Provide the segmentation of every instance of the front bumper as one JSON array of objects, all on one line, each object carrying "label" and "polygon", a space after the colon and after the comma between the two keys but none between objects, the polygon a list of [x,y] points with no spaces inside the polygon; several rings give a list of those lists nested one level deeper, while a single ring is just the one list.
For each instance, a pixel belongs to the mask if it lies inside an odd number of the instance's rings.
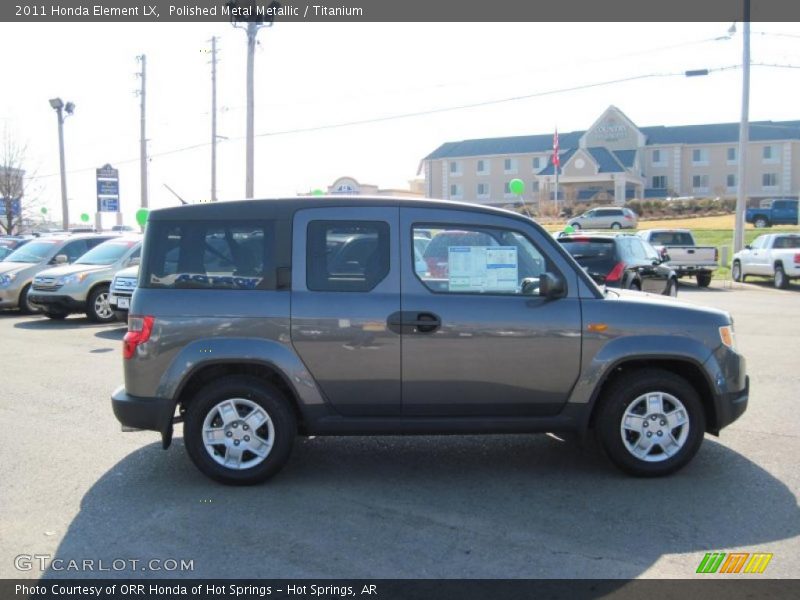
[{"label": "front bumper", "polygon": [[79,312],[85,312],[86,308],[86,304],[85,300],[77,300],[70,296],[64,295],[44,294],[34,291],[28,293],[28,298],[31,304],[48,312],[64,312],[68,313]]},{"label": "front bumper", "polygon": [[725,393],[720,396],[717,408],[717,428],[721,429],[729,425],[735,421],[744,413],[747,408],[749,399],[749,376],[745,376],[745,385],[742,390]]},{"label": "front bumper", "polygon": [[150,397],[138,397],[127,394],[124,386],[120,386],[113,393],[111,399],[114,415],[123,427],[156,431],[163,433],[171,431],[175,402],[170,399]]},{"label": "front bumper", "polygon": [[18,307],[20,293],[22,288],[14,284],[17,282],[12,282],[10,286],[2,288],[0,288],[0,309],[13,308]]}]

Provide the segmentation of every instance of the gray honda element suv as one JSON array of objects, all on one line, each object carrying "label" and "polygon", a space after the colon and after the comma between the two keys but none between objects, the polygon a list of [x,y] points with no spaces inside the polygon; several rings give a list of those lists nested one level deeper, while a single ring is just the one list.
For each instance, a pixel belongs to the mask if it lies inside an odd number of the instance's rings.
[{"label": "gray honda element suv", "polygon": [[[206,475],[228,484],[251,484],[266,480],[287,463],[295,436],[571,432],[594,433],[613,464],[636,476],[662,476],[685,466],[700,448],[705,432],[716,435],[745,411],[749,395],[744,360],[736,348],[730,315],[636,292],[601,290],[547,232],[530,219],[499,209],[434,200],[335,196],[200,204],[152,211],[146,230],[138,287],[132,298],[128,330],[123,343],[125,384],[112,394],[113,411],[124,428],[160,431],[165,449],[170,444],[175,423],[183,423],[185,446],[193,462]],[[423,235],[432,237],[420,257],[413,240]]]}]

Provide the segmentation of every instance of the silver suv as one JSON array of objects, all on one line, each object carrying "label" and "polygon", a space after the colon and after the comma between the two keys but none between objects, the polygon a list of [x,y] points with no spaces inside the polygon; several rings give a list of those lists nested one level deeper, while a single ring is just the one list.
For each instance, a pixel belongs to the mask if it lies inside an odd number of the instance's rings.
[{"label": "silver suv", "polygon": [[72,263],[89,250],[114,236],[89,234],[83,235],[43,237],[29,242],[8,255],[0,264],[0,309],[18,307],[22,313],[36,312],[38,308],[31,304],[28,298],[28,292],[36,274],[52,266]]},{"label": "silver suv", "polygon": [[637,226],[638,218],[635,212],[630,209],[622,207],[599,207],[590,210],[577,217],[570,219],[567,224],[575,229],[635,229]]},{"label": "silver suv", "polygon": [[28,295],[28,299],[31,305],[41,309],[50,319],[63,319],[70,313],[85,313],[91,321],[104,323],[111,322],[116,318],[109,304],[109,286],[112,278],[116,272],[134,264],[138,264],[141,250],[141,236],[126,236],[111,239],[97,246],[82,256],[71,265],[64,265],[42,271],[34,278],[32,288]]},{"label": "silver suv", "polygon": [[[182,422],[185,447],[198,469],[225,484],[253,484],[273,476],[287,461],[296,435],[351,435],[477,433],[594,432],[611,460],[624,471],[639,476],[666,475],[686,465],[699,449],[705,433],[716,434],[744,413],[749,398],[745,361],[736,348],[730,314],[625,290],[603,292],[555,239],[531,219],[499,209],[432,200],[332,196],[190,205],[150,212],[138,285],[133,297],[123,351],[125,384],[112,394],[113,411],[124,428],[160,431],[165,449],[171,442],[174,424]],[[433,236],[420,261],[414,241],[424,230]]]}]

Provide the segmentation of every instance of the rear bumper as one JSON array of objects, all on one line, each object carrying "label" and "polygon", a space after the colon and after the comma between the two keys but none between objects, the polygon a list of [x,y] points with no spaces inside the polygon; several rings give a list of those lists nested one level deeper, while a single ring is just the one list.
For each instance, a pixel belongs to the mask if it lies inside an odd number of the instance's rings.
[{"label": "rear bumper", "polygon": [[34,305],[46,311],[55,312],[85,312],[86,308],[86,303],[65,295],[60,295],[42,294],[31,291],[28,295],[29,301]]},{"label": "rear bumper", "polygon": [[163,434],[171,431],[175,403],[171,399],[132,396],[126,393],[124,386],[120,386],[113,393],[111,399],[113,411],[115,416],[122,426],[131,428],[157,431]]}]

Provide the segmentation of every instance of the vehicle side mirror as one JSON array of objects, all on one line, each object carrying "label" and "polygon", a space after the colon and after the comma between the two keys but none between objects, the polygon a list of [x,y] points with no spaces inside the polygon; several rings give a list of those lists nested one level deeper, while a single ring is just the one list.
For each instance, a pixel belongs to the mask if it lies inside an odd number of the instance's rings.
[{"label": "vehicle side mirror", "polygon": [[744,246],[745,249],[750,250],[752,249],[751,244],[750,246],[749,244]]},{"label": "vehicle side mirror", "polygon": [[521,287],[521,291],[522,295],[536,295],[538,292],[539,284],[540,280],[532,277],[523,279]]},{"label": "vehicle side mirror", "polygon": [[60,265],[68,263],[68,256],[64,254],[57,254],[54,259],[54,263]]},{"label": "vehicle side mirror", "polygon": [[539,279],[539,295],[550,299],[561,298],[566,294],[566,287],[564,279],[559,275],[547,272],[549,273],[542,273]]},{"label": "vehicle side mirror", "polygon": [[128,266],[136,266],[140,264],[140,257],[134,257],[128,260]]}]

